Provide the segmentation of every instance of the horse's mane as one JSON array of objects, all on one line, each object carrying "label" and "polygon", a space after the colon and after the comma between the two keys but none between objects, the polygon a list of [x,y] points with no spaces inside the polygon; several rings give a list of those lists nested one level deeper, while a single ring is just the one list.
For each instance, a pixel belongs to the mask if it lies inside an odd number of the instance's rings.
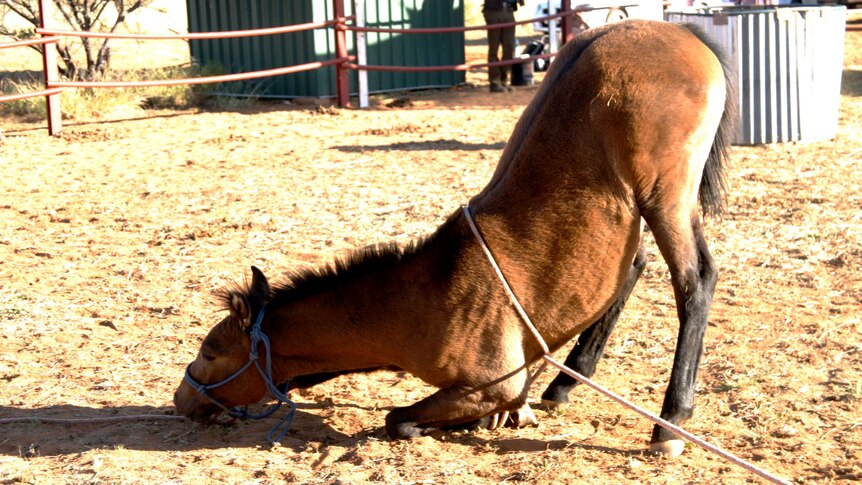
[{"label": "horse's mane", "polygon": [[275,284],[272,289],[270,303],[285,303],[298,300],[331,288],[341,283],[376,271],[383,268],[390,267],[416,254],[426,244],[428,237],[401,246],[395,242],[390,242],[371,245],[357,250],[342,258],[336,258],[333,262],[317,267],[295,270],[289,273],[286,280]]},{"label": "horse's mane", "polygon": [[[358,249],[342,258],[336,258],[333,262],[317,267],[302,268],[288,273],[285,280],[277,282],[271,288],[269,303],[285,303],[298,300],[333,287],[340,283],[375,271],[382,268],[389,267],[417,253],[429,238],[426,237],[401,246],[394,242],[380,243]],[[238,294],[248,297],[251,290],[251,282],[247,280],[243,283],[234,282],[214,291],[214,297],[223,304],[223,309],[228,309],[233,295]]]}]

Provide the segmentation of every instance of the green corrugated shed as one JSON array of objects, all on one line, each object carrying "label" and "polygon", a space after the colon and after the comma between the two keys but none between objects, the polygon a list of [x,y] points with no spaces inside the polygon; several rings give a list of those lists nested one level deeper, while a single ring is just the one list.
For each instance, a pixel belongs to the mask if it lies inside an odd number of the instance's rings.
[{"label": "green corrugated shed", "polygon": [[[190,42],[192,56],[200,65],[217,64],[232,73],[268,69],[335,58],[334,31],[330,28],[270,36],[217,40],[198,40]],[[201,32],[254,29],[325,21],[333,17],[333,0],[187,0],[189,32]],[[400,34],[368,33],[368,65],[420,66],[464,64],[464,33],[445,34]],[[369,27],[410,28],[464,26],[463,0],[368,0],[365,4],[367,23]],[[250,94],[265,97],[326,97],[335,95],[335,68],[330,66],[313,71],[260,79],[232,84],[228,92],[240,95]],[[379,92],[421,88],[454,86],[465,81],[464,71],[448,71],[413,73],[372,72],[368,75],[370,92]],[[351,91],[356,93],[356,73],[350,71]],[[354,55],[353,32],[348,32],[348,46]],[[345,1],[348,16],[352,14],[352,1]]]}]

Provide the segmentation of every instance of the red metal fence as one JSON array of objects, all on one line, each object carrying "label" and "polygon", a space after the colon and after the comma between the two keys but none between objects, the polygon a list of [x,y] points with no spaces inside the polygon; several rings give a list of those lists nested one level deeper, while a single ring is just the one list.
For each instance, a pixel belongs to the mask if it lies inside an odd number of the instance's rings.
[{"label": "red metal fence", "polygon": [[[564,43],[571,38],[571,15],[591,9],[581,8],[574,10],[570,9],[571,0],[562,0],[562,11],[552,15],[511,23],[464,27],[405,29],[374,28],[357,25],[356,16],[345,16],[345,0],[333,0],[335,18],[326,21],[271,28],[237,31],[177,34],[124,34],[60,30],[49,28],[50,19],[54,18],[53,0],[39,0],[41,26],[35,30],[42,38],[0,44],[0,49],[42,45],[43,72],[45,89],[33,92],[0,96],[0,102],[5,102],[44,96],[47,104],[49,134],[54,135],[62,130],[60,95],[65,88],[121,88],[184,85],[229,82],[295,73],[331,66],[336,67],[336,97],[339,106],[350,107],[348,71],[396,71],[400,72],[421,71],[466,70],[528,62],[553,57],[555,52],[529,57],[491,63],[476,63],[440,66],[375,66],[357,62],[356,56],[349,55],[347,45],[347,32],[351,31],[358,36],[368,32],[381,32],[403,34],[445,33],[497,29],[539,21],[560,19]],[[157,40],[190,39],[219,39],[280,34],[332,27],[336,49],[335,57],[329,60],[265,70],[215,76],[167,80],[112,82],[62,81],[58,72],[56,43],[65,37],[82,37],[112,39]],[[354,12],[359,3],[354,0]]]}]

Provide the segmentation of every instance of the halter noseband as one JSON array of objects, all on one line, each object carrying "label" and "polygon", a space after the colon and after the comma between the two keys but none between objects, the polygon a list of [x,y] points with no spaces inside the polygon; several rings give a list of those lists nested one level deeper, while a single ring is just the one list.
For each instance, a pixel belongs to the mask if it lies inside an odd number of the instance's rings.
[{"label": "halter noseband", "polygon": [[[260,310],[250,331],[250,346],[249,361],[238,370],[228,377],[218,382],[211,384],[203,384],[196,381],[191,375],[191,364],[187,365],[184,380],[194,389],[231,416],[240,419],[250,419],[254,420],[266,418],[280,408],[283,403],[287,403],[291,407],[287,413],[267,434],[267,440],[272,444],[281,441],[289,429],[297,406],[287,396],[287,382],[277,385],[273,382],[272,371],[272,365],[270,340],[266,334],[262,331],[261,326],[265,311],[265,305]],[[229,383],[247,370],[252,364],[256,368],[270,393],[278,402],[259,414],[250,414],[246,406],[242,407],[228,408],[207,392]],[[258,344],[264,344],[266,355],[265,369],[259,364]],[[277,437],[273,438],[276,432],[283,427]]]}]

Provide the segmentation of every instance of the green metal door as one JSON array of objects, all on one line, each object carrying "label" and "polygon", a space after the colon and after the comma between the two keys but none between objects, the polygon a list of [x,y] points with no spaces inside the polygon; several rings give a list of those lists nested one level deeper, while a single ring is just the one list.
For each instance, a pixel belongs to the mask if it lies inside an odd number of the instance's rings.
[{"label": "green metal door", "polygon": [[[465,60],[464,53],[464,32],[448,34],[402,34],[368,33],[368,65],[430,66],[463,64]],[[405,28],[464,27],[464,11],[462,0],[410,0],[396,1],[370,0],[366,3],[367,24],[371,27]],[[410,73],[369,72],[369,88],[371,92],[398,90],[408,88],[452,86],[465,82],[464,71],[438,71]]]},{"label": "green metal door", "polygon": [[[217,64],[232,73],[268,69],[331,59],[336,56],[332,28],[270,36],[217,40],[196,40],[190,42],[192,58],[201,65]],[[189,32],[199,32],[254,29],[324,21],[333,18],[333,0],[187,0]],[[460,64],[464,62],[464,33],[448,34],[396,34],[368,33],[368,63],[372,65],[393,65],[420,66]],[[374,27],[407,28],[464,26],[463,0],[403,0],[397,1],[367,0],[365,5],[367,24]],[[335,67],[327,67],[313,71],[235,83],[224,90],[230,94],[266,97],[326,97],[335,95]],[[442,71],[417,73],[369,72],[369,91],[376,92],[433,87],[446,87],[465,82],[464,72]],[[351,73],[351,91],[356,92],[355,73]],[[348,46],[353,50],[353,34],[348,32]],[[352,15],[352,1],[346,2],[348,15]]]}]

